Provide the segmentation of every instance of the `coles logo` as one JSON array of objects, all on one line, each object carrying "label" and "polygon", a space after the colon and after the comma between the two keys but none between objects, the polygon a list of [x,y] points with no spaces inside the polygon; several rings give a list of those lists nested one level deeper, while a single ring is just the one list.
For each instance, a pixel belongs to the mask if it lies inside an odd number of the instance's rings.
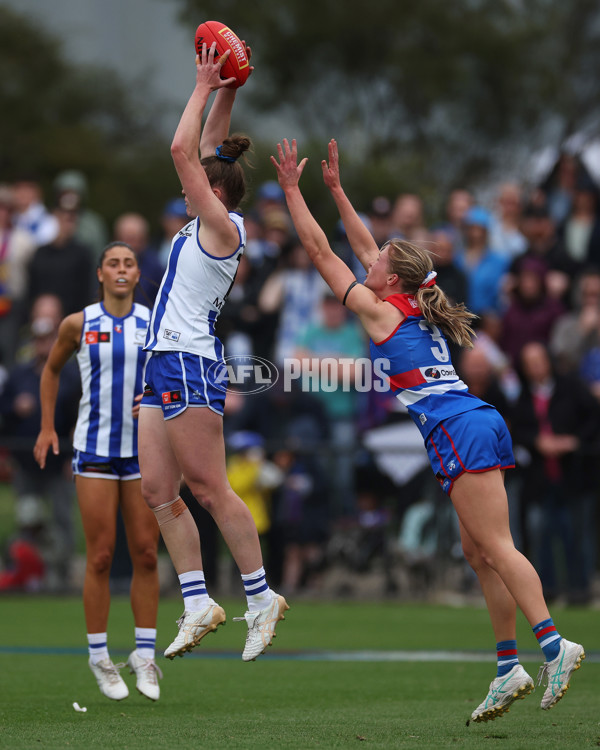
[{"label": "coles logo", "polygon": [[423,376],[428,382],[442,380],[459,380],[454,367],[443,367],[431,366],[433,367],[421,368],[421,372]]}]

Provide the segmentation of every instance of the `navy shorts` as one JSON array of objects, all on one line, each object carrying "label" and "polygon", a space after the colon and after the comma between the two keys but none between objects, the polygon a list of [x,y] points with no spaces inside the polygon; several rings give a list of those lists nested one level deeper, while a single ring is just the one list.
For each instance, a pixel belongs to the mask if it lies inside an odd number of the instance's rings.
[{"label": "navy shorts", "polygon": [[119,457],[104,457],[74,449],[74,453],[72,461],[72,470],[74,475],[90,478],[98,478],[127,481],[131,480],[140,479],[141,475],[137,456],[121,458]]},{"label": "navy shorts", "polygon": [[515,463],[512,447],[512,440],[505,422],[496,409],[490,406],[482,407],[448,418],[436,426],[426,440],[426,447],[432,468],[444,491],[450,496],[454,481],[464,473],[478,473],[492,470],[514,468]]},{"label": "navy shorts", "polygon": [[146,364],[144,392],[141,407],[162,408],[164,419],[170,419],[182,413],[189,407],[206,407],[223,416],[227,383],[223,381],[227,376],[226,368],[219,367],[219,363],[195,354],[170,352],[153,352]]}]

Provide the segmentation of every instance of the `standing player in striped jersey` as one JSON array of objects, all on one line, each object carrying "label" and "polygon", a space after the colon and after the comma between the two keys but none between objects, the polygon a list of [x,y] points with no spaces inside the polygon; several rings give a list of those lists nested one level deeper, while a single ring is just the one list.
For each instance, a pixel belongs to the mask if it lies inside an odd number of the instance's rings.
[{"label": "standing player in striped jersey", "polygon": [[131,588],[131,604],[134,616],[136,649],[130,654],[127,664],[136,675],[136,686],[140,693],[155,701],[160,694],[154,657],[159,586],[157,568],[158,525],[142,499],[137,444],[137,423],[146,355],[143,349],[150,315],[149,309],[132,301],[140,275],[136,256],[129,246],[116,242],[104,248],[97,270],[101,300],[64,319],[41,376],[42,425],[33,454],[43,470],[49,449],[58,454],[58,438],[54,428],[54,417],[60,373],[67,360],[76,352],[82,380],[82,394],[74,437],[73,469],[86,542],[86,568],[83,595],[90,658],[89,665],[103,694],[114,701],[128,697],[128,689],[107,651],[107,629],[110,601],[109,577],[115,545],[118,508],[123,517],[133,569]]},{"label": "standing player in striped jersey", "polygon": [[[256,659],[273,640],[276,625],[288,607],[283,597],[271,591],[267,583],[256,526],[247,506],[232,490],[226,475],[223,429],[224,390],[219,378],[223,371],[223,350],[214,330],[216,320],[233,284],[246,239],[242,217],[235,212],[245,193],[244,171],[236,159],[251,146],[248,137],[227,135],[236,90],[224,88],[235,79],[222,80],[219,73],[227,55],[214,62],[214,45],[208,50],[204,44],[201,59],[197,59],[196,86],[183,113],[172,144],[171,150],[190,216],[196,217],[174,237],[164,277],[153,309],[146,346],[151,353],[145,376],[146,384],[140,417],[140,462],[143,496],[156,515],[164,541],[179,577],[185,607],[174,642],[164,652],[168,658],[182,655],[198,644],[203,637],[225,621],[225,613],[208,594],[204,576],[199,534],[193,518],[179,494],[181,475],[197,500],[214,518],[240,570],[249,608],[243,617],[249,629],[242,657],[245,662]],[[202,118],[210,93],[218,89],[203,131]]]},{"label": "standing player in striped jersey", "polygon": [[461,305],[452,307],[437,284],[429,252],[403,240],[390,240],[380,250],[343,192],[339,178],[338,155],[335,140],[329,143],[329,162],[322,162],[324,180],[334,198],[354,253],[368,271],[364,285],[358,283],[349,268],[330,248],[325,235],[307,208],[298,184],[307,159],[297,164],[296,141],[278,146],[279,162],[272,156],[299,238],[326,282],[341,301],[357,314],[369,336],[372,358],[384,365],[392,387],[422,434],[434,473],[444,491],[450,496],[458,516],[465,557],[476,572],[485,597],[497,643],[498,671],[485,700],[471,715],[473,721],[486,721],[502,715],[515,700],[533,691],[533,681],[519,663],[516,645],[516,605],[522,610],[531,625],[546,659],[539,678],[546,676],[548,685],[541,702],[542,709],[552,708],[565,693],[572,673],[585,657],[582,645],[565,640],[558,634],[546,606],[539,577],[527,559],[515,549],[509,529],[507,499],[504,487],[504,470],[514,466],[511,441],[505,423],[494,408],[470,394],[451,364],[446,335],[462,346],[472,346],[470,322],[474,316]]}]

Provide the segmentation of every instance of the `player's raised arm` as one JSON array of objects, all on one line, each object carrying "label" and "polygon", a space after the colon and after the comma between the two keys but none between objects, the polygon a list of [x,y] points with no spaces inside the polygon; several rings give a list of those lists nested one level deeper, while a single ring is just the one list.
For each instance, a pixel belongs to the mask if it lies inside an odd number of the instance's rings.
[{"label": "player's raised arm", "polygon": [[215,235],[215,245],[222,241],[227,245],[229,239],[234,240],[235,229],[229,220],[225,206],[215,194],[200,161],[199,148],[202,126],[202,118],[210,93],[235,81],[235,78],[221,79],[220,72],[229,55],[229,49],[215,63],[214,58],[215,46],[213,42],[209,50],[204,44],[201,57],[196,59],[196,85],[182,115],[171,146],[171,154],[186,197],[192,212],[198,216],[205,229]]},{"label": "player's raised arm", "polygon": [[279,182],[284,192],[289,210],[300,241],[321,275],[340,301],[359,316],[364,327],[370,335],[375,335],[375,331],[379,332],[381,325],[386,326],[386,312],[382,308],[382,302],[371,290],[358,283],[350,268],[332,250],[325,234],[309,210],[299,187],[299,180],[307,160],[305,157],[298,165],[296,140],[292,140],[291,146],[285,138],[282,144],[277,145],[279,161],[271,155],[271,160],[277,171]]},{"label": "player's raised arm", "polygon": [[339,155],[336,141],[332,138],[328,145],[328,161],[324,160],[321,163],[324,182],[329,189],[338,209],[350,245],[354,253],[364,268],[368,270],[369,266],[377,260],[379,249],[373,237],[358,215],[343,189],[341,185],[339,169]]},{"label": "player's raised arm", "polygon": [[[218,90],[203,127],[200,139],[200,152],[201,158],[214,155],[217,148],[229,134],[232,110],[238,88],[225,87]],[[251,49],[242,41],[249,61],[252,54]],[[251,65],[250,72],[255,69]]]}]

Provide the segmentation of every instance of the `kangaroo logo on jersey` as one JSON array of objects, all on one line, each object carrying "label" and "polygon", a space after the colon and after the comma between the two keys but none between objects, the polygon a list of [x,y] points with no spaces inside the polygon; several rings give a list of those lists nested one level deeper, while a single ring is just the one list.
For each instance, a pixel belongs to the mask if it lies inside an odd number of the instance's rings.
[{"label": "kangaroo logo on jersey", "polygon": [[178,342],[181,336],[180,332],[174,331],[169,329],[165,329],[163,335],[164,338],[173,341]]},{"label": "kangaroo logo on jersey", "polygon": [[167,404],[181,402],[181,393],[180,389],[175,391],[165,392],[162,393],[162,400],[163,404]]},{"label": "kangaroo logo on jersey", "polygon": [[91,331],[87,331],[85,335],[85,344],[95,344],[109,342],[111,341],[111,332]]}]

